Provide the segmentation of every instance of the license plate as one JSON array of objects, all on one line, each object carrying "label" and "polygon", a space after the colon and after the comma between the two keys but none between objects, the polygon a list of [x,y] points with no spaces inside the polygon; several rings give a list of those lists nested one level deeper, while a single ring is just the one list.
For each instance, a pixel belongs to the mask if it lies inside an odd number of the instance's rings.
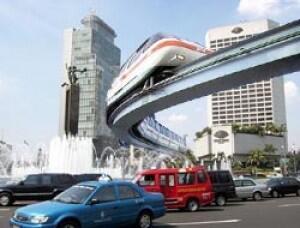
[{"label": "license plate", "polygon": [[21,228],[17,225],[12,225],[12,228]]}]

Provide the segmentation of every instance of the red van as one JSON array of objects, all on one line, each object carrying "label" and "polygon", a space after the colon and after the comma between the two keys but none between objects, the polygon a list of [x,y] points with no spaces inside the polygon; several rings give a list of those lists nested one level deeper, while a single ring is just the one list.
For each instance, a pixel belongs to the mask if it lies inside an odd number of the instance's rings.
[{"label": "red van", "polygon": [[134,180],[139,186],[143,187],[145,191],[152,192],[159,192],[163,194],[165,198],[165,204],[168,209],[186,209],[190,211],[197,211],[199,207],[211,204],[214,200],[214,194],[211,182],[209,177],[206,171],[203,167],[195,167],[193,168],[179,168],[155,169],[145,170],[137,174],[136,178]]}]

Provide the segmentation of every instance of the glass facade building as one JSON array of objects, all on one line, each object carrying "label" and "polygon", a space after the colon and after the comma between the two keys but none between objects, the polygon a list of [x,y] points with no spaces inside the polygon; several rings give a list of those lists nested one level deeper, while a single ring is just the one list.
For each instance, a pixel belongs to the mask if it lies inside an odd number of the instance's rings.
[{"label": "glass facade building", "polygon": [[[79,70],[87,69],[83,73],[77,72],[79,91],[78,125],[77,135],[80,136],[96,138],[103,136],[108,137],[112,137],[112,133],[106,124],[106,95],[115,76],[118,74],[120,65],[120,49],[114,45],[114,40],[116,35],[113,29],[106,24],[105,22],[95,15],[91,14],[81,20],[82,28],[76,29],[73,28],[64,30],[64,74],[62,83],[69,83],[67,68],[70,66],[74,66]],[[68,134],[65,129],[66,120],[65,115],[66,110],[65,105],[67,85],[62,88],[60,115],[60,125],[59,129],[60,135]]]}]

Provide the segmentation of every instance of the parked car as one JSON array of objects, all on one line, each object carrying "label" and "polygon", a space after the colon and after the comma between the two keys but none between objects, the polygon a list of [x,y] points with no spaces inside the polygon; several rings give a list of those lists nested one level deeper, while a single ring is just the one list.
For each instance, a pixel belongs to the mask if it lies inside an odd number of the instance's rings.
[{"label": "parked car", "polygon": [[299,181],[300,181],[300,172],[295,172],[297,173],[293,173],[289,174],[290,177],[294,177],[295,178]]},{"label": "parked car", "polygon": [[243,178],[241,179],[236,179],[234,180],[236,193],[237,197],[241,199],[246,200],[249,198],[251,198],[256,201],[260,200],[264,197],[268,197],[269,195],[269,193],[268,188],[266,184],[260,184],[250,178]]},{"label": "parked car", "polygon": [[109,174],[101,173],[87,173],[85,174],[77,174],[72,176],[75,178],[75,179],[77,183],[89,181],[107,180],[112,180],[111,176],[107,175]]},{"label": "parked car", "polygon": [[282,197],[286,195],[284,194],[291,194],[293,193],[297,195],[298,196],[300,196],[300,183],[296,178],[292,177],[285,177],[281,178],[277,178],[271,179],[267,182],[268,189],[272,197],[278,198],[278,197],[282,196]]},{"label": "parked car", "polygon": [[235,187],[231,173],[227,170],[220,170],[218,171],[208,171],[209,176],[212,184],[213,186],[213,190],[215,194],[215,201],[216,205],[220,206],[224,206],[229,198],[236,198]]},{"label": "parked car", "polygon": [[93,181],[89,182],[84,182],[73,186],[57,196],[53,200],[27,206],[17,209],[10,222],[13,227],[31,228],[36,227],[50,227],[67,228],[112,227],[116,227],[120,225],[128,225],[128,227],[133,227],[148,228],[152,227],[152,220],[164,216],[165,212],[164,199],[162,194],[158,193],[148,193],[144,191],[136,185],[130,182],[108,181]]},{"label": "parked car", "polygon": [[212,203],[214,199],[214,195],[211,183],[208,175],[206,171],[203,167],[196,167],[192,168],[181,168],[155,169],[145,170],[139,173],[133,181],[149,192],[159,192],[163,194],[165,198],[165,204],[168,209],[185,209],[189,211],[197,211],[200,206],[208,205]]},{"label": "parked car", "polygon": [[47,173],[49,174],[43,173],[45,174],[35,174],[29,175],[23,180],[13,184],[4,185],[0,187],[0,206],[7,206],[12,205],[14,201],[19,200],[44,200],[51,199],[55,196],[76,183],[76,182],[72,175],[66,174],[53,174]]}]

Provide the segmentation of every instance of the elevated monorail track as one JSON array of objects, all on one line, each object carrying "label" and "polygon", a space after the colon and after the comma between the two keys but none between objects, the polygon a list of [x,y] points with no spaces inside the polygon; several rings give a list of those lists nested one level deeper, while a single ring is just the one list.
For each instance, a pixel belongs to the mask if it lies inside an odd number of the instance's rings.
[{"label": "elevated monorail track", "polygon": [[229,89],[257,81],[268,79],[290,73],[300,70],[300,20],[298,20],[275,29],[266,32],[232,46],[203,57],[185,66],[178,68],[173,76],[157,83],[150,88],[144,89],[130,96],[116,107],[109,107],[107,115],[109,124],[117,135],[130,143],[145,147],[165,150],[166,148],[150,142],[141,138],[140,135],[134,134],[138,125],[146,116],[181,103],[217,92]]}]

